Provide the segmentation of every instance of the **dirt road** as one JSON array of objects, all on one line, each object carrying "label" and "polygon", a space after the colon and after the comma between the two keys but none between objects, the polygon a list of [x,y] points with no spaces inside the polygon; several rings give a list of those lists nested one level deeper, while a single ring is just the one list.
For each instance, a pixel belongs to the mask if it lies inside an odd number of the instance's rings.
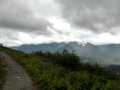
[{"label": "dirt road", "polygon": [[0,53],[1,58],[2,57],[4,61],[7,65],[6,70],[7,68],[8,74],[7,72],[6,82],[4,86],[3,85],[3,90],[34,90],[33,87],[33,86],[32,82],[30,78],[20,65],[15,62],[10,56],[5,53]]}]

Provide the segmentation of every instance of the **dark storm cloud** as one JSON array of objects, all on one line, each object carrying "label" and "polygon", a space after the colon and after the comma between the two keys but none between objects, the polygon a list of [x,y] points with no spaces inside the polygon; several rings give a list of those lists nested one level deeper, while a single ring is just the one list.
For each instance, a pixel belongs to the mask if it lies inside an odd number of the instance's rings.
[{"label": "dark storm cloud", "polygon": [[47,27],[50,26],[50,23],[47,21],[43,19],[44,20],[40,19],[39,20],[29,19],[27,20],[26,18],[22,19],[24,18],[20,19],[14,18],[13,19],[9,18],[5,19],[7,18],[0,18],[0,27],[13,29],[18,30],[25,30],[26,32],[26,30],[30,31],[37,30],[47,30]]},{"label": "dark storm cloud", "polygon": [[108,31],[109,29],[113,27],[120,26],[120,0],[55,0],[61,5],[63,16],[64,18],[68,20],[71,24],[78,27],[82,27],[92,30],[101,32],[102,31]]},{"label": "dark storm cloud", "polygon": [[34,11],[31,9],[34,8],[30,6],[29,3],[32,0],[28,1],[30,0],[19,0],[21,1],[17,0],[3,0],[1,1],[0,2],[0,26],[1,28],[5,28],[14,30],[29,31],[27,32],[41,31],[39,32],[43,31],[47,31],[48,27],[52,26],[51,25],[47,20],[43,18],[39,18],[39,19],[34,17]]}]

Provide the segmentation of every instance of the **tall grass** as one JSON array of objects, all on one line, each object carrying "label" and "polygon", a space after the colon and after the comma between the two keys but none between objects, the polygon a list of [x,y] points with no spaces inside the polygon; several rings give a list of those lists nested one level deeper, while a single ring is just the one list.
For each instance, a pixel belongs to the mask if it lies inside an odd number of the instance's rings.
[{"label": "tall grass", "polygon": [[1,60],[1,57],[0,59],[0,90],[2,90],[2,87],[5,81],[6,72],[5,67],[5,66]]}]

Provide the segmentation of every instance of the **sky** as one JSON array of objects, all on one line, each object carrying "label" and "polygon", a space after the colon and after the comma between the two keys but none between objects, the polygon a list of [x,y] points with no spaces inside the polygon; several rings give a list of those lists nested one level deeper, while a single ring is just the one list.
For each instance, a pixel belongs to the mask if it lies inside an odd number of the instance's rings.
[{"label": "sky", "polygon": [[120,4],[119,6],[120,0],[0,0],[0,43],[2,43],[5,45],[9,46],[13,46],[25,44],[37,44],[41,43],[62,42],[69,42],[74,41],[82,43],[89,42],[95,44],[111,44],[109,43],[119,44],[120,42]]}]

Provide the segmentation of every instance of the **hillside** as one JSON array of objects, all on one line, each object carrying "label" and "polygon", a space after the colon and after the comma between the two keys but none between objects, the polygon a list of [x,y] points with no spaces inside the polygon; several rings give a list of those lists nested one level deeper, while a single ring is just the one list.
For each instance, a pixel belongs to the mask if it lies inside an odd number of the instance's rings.
[{"label": "hillside", "polygon": [[[7,53],[23,67],[31,77],[34,83],[38,90],[120,90],[120,80],[119,75],[116,75],[111,73],[107,71],[103,68],[99,67],[100,66],[94,65],[92,66],[88,64],[84,64],[78,63],[78,60],[80,60],[76,55],[65,52],[62,54],[56,54],[42,53],[26,54],[22,52],[20,52],[7,48],[3,47],[5,48],[0,48],[0,51]],[[56,63],[53,62],[55,59]],[[70,63],[73,62],[75,63]],[[62,58],[59,58],[60,57]]]}]

